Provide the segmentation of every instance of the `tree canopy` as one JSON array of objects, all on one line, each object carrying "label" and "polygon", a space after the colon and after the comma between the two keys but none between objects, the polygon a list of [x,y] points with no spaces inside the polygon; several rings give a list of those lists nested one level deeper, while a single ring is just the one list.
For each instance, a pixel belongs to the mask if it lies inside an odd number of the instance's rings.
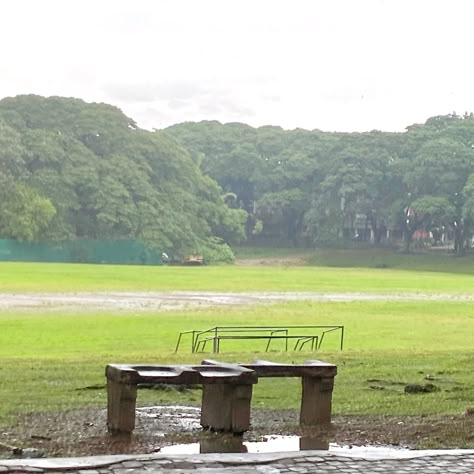
[{"label": "tree canopy", "polygon": [[[167,129],[190,153],[203,172],[215,179],[226,191],[235,195],[234,205],[248,212],[247,232],[250,237],[261,231],[260,238],[289,242],[310,244],[355,237],[362,231],[366,239],[370,230],[372,242],[378,243],[389,230],[409,241],[417,229],[429,231],[441,228],[452,233],[462,224],[463,231],[458,252],[463,252],[470,237],[473,223],[474,135],[474,118],[472,114],[450,115],[430,118],[425,124],[408,126],[404,133],[387,133],[376,131],[365,133],[329,133],[296,129],[289,131],[276,127],[253,128],[239,123],[222,124],[218,122],[184,123],[172,126]],[[406,209],[412,209],[415,217],[407,220]]]},{"label": "tree canopy", "polygon": [[273,126],[255,128],[240,123],[188,122],[152,132],[141,129],[117,108],[107,104],[88,104],[80,100],[29,95],[0,100],[0,237],[22,240],[103,239],[137,239],[176,255],[196,252],[228,258],[230,251],[224,242],[235,243],[245,239],[299,245],[310,245],[355,238],[380,243],[389,233],[405,239],[408,248],[417,231],[432,232],[435,242],[448,233],[455,242],[456,252],[462,255],[471,239],[474,222],[474,116],[470,114],[432,117],[423,124],[410,125],[403,133],[368,132],[364,133],[329,133],[318,130],[286,130]]},{"label": "tree canopy", "polygon": [[198,165],[182,147],[164,131],[152,132],[139,129],[134,121],[123,114],[118,108],[104,104],[88,104],[80,100],[55,97],[19,96],[0,100],[0,238],[11,238],[20,240],[107,239],[136,239],[175,255],[197,252],[216,257],[229,255],[229,249],[222,239],[233,242],[244,238],[247,215],[243,209],[228,207],[222,188],[210,177],[204,174]]}]

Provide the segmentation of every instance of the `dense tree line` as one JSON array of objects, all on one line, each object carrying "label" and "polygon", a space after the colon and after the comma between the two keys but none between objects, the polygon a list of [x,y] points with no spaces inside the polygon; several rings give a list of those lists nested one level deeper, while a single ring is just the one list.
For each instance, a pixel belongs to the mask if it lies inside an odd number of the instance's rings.
[{"label": "dense tree line", "polygon": [[415,237],[429,233],[437,243],[447,235],[454,240],[456,252],[462,254],[471,238],[474,225],[474,117],[470,114],[432,117],[424,124],[409,126],[404,133],[331,133],[298,129],[290,131],[271,126],[255,128],[239,123],[222,124],[218,122],[185,123],[152,132],[139,129],[134,121],[112,106],[56,97],[20,96],[0,100],[0,237],[22,240],[109,239],[137,239],[174,255],[197,252],[220,258],[231,258],[231,251],[225,244],[248,240],[311,245],[354,238],[382,244],[389,237],[404,238],[407,249]]},{"label": "dense tree line", "polygon": [[432,117],[424,124],[408,126],[404,133],[386,133],[375,131],[364,133],[330,133],[301,130],[286,131],[278,127],[253,128],[239,123],[222,124],[216,121],[178,124],[167,129],[190,153],[203,172],[216,180],[228,194],[228,204],[248,212],[247,233],[249,237],[292,243],[296,245],[316,244],[340,239],[359,238],[379,243],[391,235],[405,240],[407,249],[414,236],[431,233],[436,241],[447,235],[454,239],[456,252],[462,254],[468,245],[474,220],[474,119],[472,114],[451,115]]},{"label": "dense tree line", "polygon": [[21,240],[112,239],[137,239],[173,255],[184,255],[195,251],[212,257],[225,258],[231,257],[231,251],[224,241],[233,242],[244,238],[247,213],[237,207],[228,206],[222,188],[210,177],[204,174],[196,162],[166,132],[151,132],[139,129],[135,123],[115,107],[103,104],[87,104],[80,100],[55,97],[20,96],[0,100],[0,237]]}]

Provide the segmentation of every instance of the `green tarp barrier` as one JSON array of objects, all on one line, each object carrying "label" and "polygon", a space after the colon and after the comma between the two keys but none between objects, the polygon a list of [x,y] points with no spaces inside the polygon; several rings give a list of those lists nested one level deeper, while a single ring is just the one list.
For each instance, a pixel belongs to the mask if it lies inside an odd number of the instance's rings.
[{"label": "green tarp barrier", "polygon": [[85,263],[128,264],[157,265],[162,264],[161,255],[159,251],[151,249],[139,242],[131,240],[81,240],[57,242],[21,242],[13,240],[0,239],[0,261],[23,261],[46,262]]}]

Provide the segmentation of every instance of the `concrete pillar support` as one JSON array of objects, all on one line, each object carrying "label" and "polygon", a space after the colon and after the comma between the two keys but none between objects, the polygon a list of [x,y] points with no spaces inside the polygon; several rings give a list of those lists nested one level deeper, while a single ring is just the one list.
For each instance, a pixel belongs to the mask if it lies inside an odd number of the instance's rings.
[{"label": "concrete pillar support", "polygon": [[107,424],[109,433],[114,434],[130,434],[135,427],[135,415],[137,392],[137,388],[136,384],[123,383],[107,378],[108,409]]},{"label": "concrete pillar support", "polygon": [[203,388],[201,414],[201,425],[205,428],[217,431],[228,431],[234,433],[242,433],[248,430],[250,426],[250,409],[252,394],[252,385],[248,384],[231,384],[219,383],[217,384],[204,384]]},{"label": "concrete pillar support", "polygon": [[331,414],[332,396],[334,381],[334,377],[325,378],[324,377],[302,377],[302,393],[300,417],[300,424],[303,426],[310,426],[330,424],[331,420]]}]

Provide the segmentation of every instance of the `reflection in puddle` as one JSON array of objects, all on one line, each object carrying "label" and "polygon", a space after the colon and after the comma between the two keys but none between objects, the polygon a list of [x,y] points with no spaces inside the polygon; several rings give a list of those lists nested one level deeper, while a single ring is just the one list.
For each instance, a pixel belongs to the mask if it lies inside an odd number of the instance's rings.
[{"label": "reflection in puddle", "polygon": [[223,434],[217,434],[198,443],[181,444],[162,447],[160,452],[164,454],[191,454],[214,453],[261,453],[290,452],[306,450],[324,450],[338,455],[350,454],[355,456],[376,457],[385,455],[390,456],[399,456],[411,452],[410,450],[391,446],[342,446],[335,443],[329,443],[325,440],[318,437],[307,437],[274,435],[264,436],[258,441],[243,441],[242,437]]},{"label": "reflection in puddle", "polygon": [[247,452],[246,446],[243,443],[241,436],[225,435],[216,435],[202,440],[198,443],[194,443],[195,447],[192,449],[197,449],[196,453],[238,453]]},{"label": "reflection in puddle", "polygon": [[[399,455],[410,452],[409,450],[391,446],[343,446],[329,442],[328,435],[307,434],[302,436],[267,435],[251,441],[244,441],[242,436],[220,433],[210,434],[202,436],[200,442],[173,445],[161,447],[160,452],[166,454],[231,453],[262,453],[291,452],[307,450],[325,450],[335,454],[348,454],[368,456],[375,455]],[[137,418],[152,419],[156,420],[156,429],[150,430],[158,437],[165,437],[166,433],[199,432],[204,434],[200,423],[200,408],[185,406],[155,406],[149,407],[137,408]],[[146,427],[149,435],[150,428]]]},{"label": "reflection in puddle", "polygon": [[274,435],[264,436],[258,441],[243,441],[242,436],[237,436],[221,434],[216,434],[197,443],[182,444],[163,447],[160,451],[162,453],[185,454],[214,453],[240,453],[244,452],[255,453],[284,452],[289,451],[312,450],[326,450],[330,449],[330,445],[328,441],[319,437],[308,437],[290,436]]}]

